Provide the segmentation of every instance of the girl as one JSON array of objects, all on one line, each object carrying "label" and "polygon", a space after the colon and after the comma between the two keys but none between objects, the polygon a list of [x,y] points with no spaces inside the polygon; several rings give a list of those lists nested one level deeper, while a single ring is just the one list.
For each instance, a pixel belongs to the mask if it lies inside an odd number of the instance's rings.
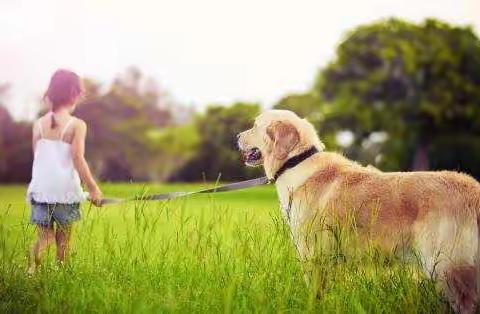
[{"label": "girl", "polygon": [[[28,273],[33,273],[41,261],[42,256],[46,248],[55,241],[57,248],[57,262],[64,263],[68,250],[72,223],[80,219],[80,202],[86,200],[88,193],[84,192],[81,186],[80,177],[88,189],[90,199],[96,206],[101,206],[102,194],[91,173],[88,165],[84,157],[85,140],[87,128],[85,122],[71,115],[82,93],[82,85],[79,76],[71,71],[63,70],[58,70],[53,75],[44,98],[51,106],[51,111],[38,119],[35,123],[33,129],[33,141],[34,159],[32,171],[32,179],[28,187],[27,198],[31,205],[31,223],[37,225],[39,235],[30,249]],[[56,232],[53,226],[56,222]]]}]

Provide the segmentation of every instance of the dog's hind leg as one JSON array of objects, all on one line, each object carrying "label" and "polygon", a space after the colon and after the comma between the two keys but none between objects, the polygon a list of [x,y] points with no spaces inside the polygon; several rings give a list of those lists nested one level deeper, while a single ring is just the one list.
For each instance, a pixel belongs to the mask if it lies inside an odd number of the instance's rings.
[{"label": "dog's hind leg", "polygon": [[443,293],[450,303],[453,309],[458,313],[475,313],[478,300],[477,283],[478,270],[476,265],[478,245],[478,230],[476,220],[464,219],[461,220],[446,216],[432,215],[416,226],[415,235],[416,248],[419,254],[423,268],[430,277],[436,280]]},{"label": "dog's hind leg", "polygon": [[455,311],[459,313],[475,313],[478,300],[477,287],[477,267],[474,265],[463,265],[461,266],[452,266],[447,269],[445,273],[444,284],[445,293]]}]

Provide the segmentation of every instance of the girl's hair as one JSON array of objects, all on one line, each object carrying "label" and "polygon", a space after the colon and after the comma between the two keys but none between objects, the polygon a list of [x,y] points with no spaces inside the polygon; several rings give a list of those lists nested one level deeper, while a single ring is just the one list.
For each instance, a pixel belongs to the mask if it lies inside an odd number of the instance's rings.
[{"label": "girl's hair", "polygon": [[[60,69],[55,72],[51,78],[48,88],[44,96],[48,100],[51,105],[51,111],[54,112],[63,106],[68,105],[75,101],[83,92],[83,88],[81,80],[79,76],[74,72],[62,69]],[[53,113],[51,116],[51,129],[55,128],[57,125]]]}]

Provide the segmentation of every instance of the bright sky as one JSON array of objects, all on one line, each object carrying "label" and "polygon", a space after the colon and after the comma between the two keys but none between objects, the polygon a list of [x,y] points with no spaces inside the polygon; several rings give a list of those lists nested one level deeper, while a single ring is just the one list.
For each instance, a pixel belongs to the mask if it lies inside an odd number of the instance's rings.
[{"label": "bright sky", "polygon": [[335,47],[347,29],[384,17],[395,16],[419,22],[430,15],[457,24],[472,24],[480,34],[480,0],[474,0],[286,0],[159,0],[155,1],[83,0],[72,1],[60,0],[0,0],[0,83],[10,82],[12,87],[6,101],[16,118],[29,117],[35,109],[53,71],[60,67],[69,68],[84,76],[106,83],[130,65],[136,65],[145,73],[152,76],[179,101],[202,108],[209,103],[229,103],[236,100],[259,101],[268,106],[287,93],[302,91],[310,86],[318,69],[333,58]]}]

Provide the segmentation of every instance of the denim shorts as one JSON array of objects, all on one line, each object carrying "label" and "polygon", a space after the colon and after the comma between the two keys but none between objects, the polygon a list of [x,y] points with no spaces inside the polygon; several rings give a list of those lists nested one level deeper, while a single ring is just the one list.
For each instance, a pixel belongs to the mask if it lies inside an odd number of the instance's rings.
[{"label": "denim shorts", "polygon": [[32,200],[31,203],[31,217],[30,222],[33,224],[40,225],[46,227],[52,227],[55,221],[58,225],[68,225],[74,222],[79,220],[81,218],[80,209],[80,203],[68,204],[64,204],[58,203],[54,204],[44,203],[39,203]]}]

